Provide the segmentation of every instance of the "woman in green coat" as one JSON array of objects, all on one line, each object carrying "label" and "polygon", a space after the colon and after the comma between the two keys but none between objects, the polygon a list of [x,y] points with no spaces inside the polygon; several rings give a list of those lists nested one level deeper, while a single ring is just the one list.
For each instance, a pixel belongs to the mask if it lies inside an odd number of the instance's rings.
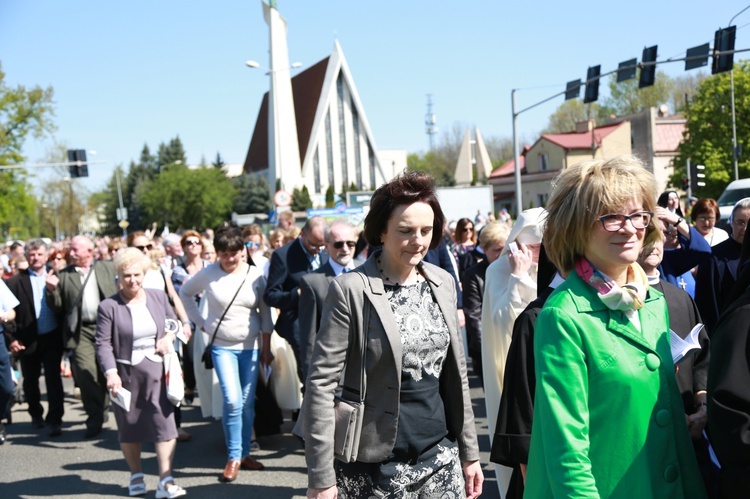
[{"label": "woman in green coat", "polygon": [[645,274],[636,262],[642,245],[659,231],[653,216],[656,194],[654,177],[632,156],[621,156],[607,161],[595,160],[568,168],[559,176],[547,206],[548,214],[543,240],[551,261],[570,276],[549,298],[536,323],[535,349],[536,394],[525,498],[573,497],[646,499],[706,497],[689,437],[670,351],[667,306],[662,294],[648,287]]}]

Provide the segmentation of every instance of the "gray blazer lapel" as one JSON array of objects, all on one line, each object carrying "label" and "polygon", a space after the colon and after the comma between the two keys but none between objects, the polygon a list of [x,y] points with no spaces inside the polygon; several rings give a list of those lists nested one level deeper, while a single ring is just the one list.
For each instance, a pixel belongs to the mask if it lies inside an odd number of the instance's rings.
[{"label": "gray blazer lapel", "polygon": [[438,305],[451,332],[457,334],[458,330],[457,317],[457,305],[456,300],[450,291],[450,287],[444,283],[441,278],[431,271],[430,264],[422,264],[422,269],[427,279],[433,294]]},{"label": "gray blazer lapel", "polygon": [[375,258],[369,258],[364,267],[366,280],[368,281],[369,289],[366,285],[364,292],[364,299],[370,301],[389,341],[394,358],[394,364],[397,368],[399,380],[401,377],[402,355],[402,350],[401,335],[392,310],[386,294],[382,279],[379,272]]}]

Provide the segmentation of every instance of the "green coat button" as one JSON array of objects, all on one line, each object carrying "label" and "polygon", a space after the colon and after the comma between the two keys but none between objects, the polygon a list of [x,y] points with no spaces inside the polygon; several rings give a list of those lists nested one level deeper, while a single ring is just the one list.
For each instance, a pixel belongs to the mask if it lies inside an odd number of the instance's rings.
[{"label": "green coat button", "polygon": [[657,355],[653,353],[646,354],[645,364],[649,370],[653,371],[657,370],[660,365],[661,361]]},{"label": "green coat button", "polygon": [[659,426],[663,427],[668,425],[671,421],[671,411],[664,409],[657,412],[656,417],[656,421]]},{"label": "green coat button", "polygon": [[677,467],[673,465],[668,465],[670,466],[667,466],[664,472],[664,478],[667,482],[671,483],[678,479],[679,473],[679,471]]}]

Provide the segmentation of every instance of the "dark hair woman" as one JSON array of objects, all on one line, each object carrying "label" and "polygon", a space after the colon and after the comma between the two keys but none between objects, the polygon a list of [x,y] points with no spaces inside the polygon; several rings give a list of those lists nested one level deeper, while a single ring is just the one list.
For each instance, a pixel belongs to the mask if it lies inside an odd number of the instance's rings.
[{"label": "dark hair woman", "polygon": [[[472,408],[468,390],[464,352],[459,333],[454,278],[440,268],[421,261],[428,249],[440,243],[444,217],[436,196],[433,178],[421,172],[409,172],[380,187],[373,195],[363,231],[369,245],[383,247],[371,253],[365,265],[340,276],[331,283],[311,361],[302,412],[297,430],[304,436],[308,475],[308,498],[389,496],[438,493],[459,497],[479,497],[483,481]],[[341,378],[345,380],[342,396],[359,402],[360,370],[365,369],[364,419],[355,462],[334,461],[334,394]],[[364,345],[366,349],[364,363],[360,354]]]}]

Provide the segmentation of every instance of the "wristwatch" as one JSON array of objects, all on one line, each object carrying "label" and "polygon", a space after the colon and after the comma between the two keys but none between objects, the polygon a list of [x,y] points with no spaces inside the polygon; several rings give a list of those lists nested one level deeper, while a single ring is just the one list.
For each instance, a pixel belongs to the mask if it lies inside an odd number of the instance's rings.
[{"label": "wristwatch", "polygon": [[681,224],[681,223],[685,221],[685,218],[681,217],[678,217],[678,219],[676,223],[673,225],[676,227]]}]

